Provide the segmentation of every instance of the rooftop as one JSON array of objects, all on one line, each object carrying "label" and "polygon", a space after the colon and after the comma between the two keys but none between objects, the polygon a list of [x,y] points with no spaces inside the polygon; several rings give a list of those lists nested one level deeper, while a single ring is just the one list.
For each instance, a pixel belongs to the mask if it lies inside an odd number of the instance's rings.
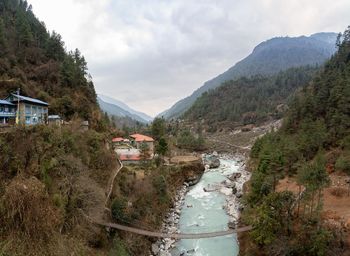
[{"label": "rooftop", "polygon": [[0,104],[5,105],[9,105],[13,106],[15,105],[10,102],[6,100],[1,100],[0,98]]},{"label": "rooftop", "polygon": [[17,98],[19,98],[20,101],[24,101],[29,102],[36,104],[38,104],[47,106],[50,105],[46,102],[36,99],[20,95],[14,94],[10,94],[13,96]]},{"label": "rooftop", "polygon": [[134,138],[136,142],[144,142],[142,141],[149,142],[153,142],[154,140],[154,139],[148,136],[140,134],[132,134],[134,135],[130,135],[130,137]]},{"label": "rooftop", "polygon": [[118,138],[114,138],[113,137],[112,142],[120,142],[124,141],[124,138],[120,137],[116,137]]}]

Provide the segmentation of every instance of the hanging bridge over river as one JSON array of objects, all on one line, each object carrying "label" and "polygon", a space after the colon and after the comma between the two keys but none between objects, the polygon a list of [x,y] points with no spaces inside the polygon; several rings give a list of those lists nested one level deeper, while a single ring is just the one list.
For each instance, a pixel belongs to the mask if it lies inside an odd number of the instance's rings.
[{"label": "hanging bridge over river", "polygon": [[123,225],[114,223],[107,223],[101,222],[94,220],[82,212],[82,214],[86,217],[88,221],[96,225],[103,226],[103,227],[115,229],[140,235],[151,237],[163,238],[180,239],[193,239],[210,238],[223,236],[230,235],[236,233],[246,232],[251,230],[253,228],[250,226],[246,226],[233,229],[229,228],[228,230],[211,232],[193,233],[168,233],[152,231],[147,230]]},{"label": "hanging bridge over river", "polygon": [[182,239],[193,239],[210,238],[223,236],[230,235],[235,233],[239,233],[249,231],[253,228],[250,226],[241,227],[234,229],[229,229],[225,231],[220,231],[204,233],[169,233],[155,232],[136,228],[122,225],[114,223],[100,223],[94,222],[94,223],[108,228],[112,228],[136,234],[145,236],[161,238]]}]

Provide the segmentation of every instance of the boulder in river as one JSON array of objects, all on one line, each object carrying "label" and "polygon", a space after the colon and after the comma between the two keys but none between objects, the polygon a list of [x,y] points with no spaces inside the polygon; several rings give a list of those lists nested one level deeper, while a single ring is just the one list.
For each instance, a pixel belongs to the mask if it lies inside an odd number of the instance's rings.
[{"label": "boulder in river", "polygon": [[208,155],[204,157],[204,164],[209,166],[210,169],[217,168],[220,166],[220,161],[218,156],[216,155]]}]

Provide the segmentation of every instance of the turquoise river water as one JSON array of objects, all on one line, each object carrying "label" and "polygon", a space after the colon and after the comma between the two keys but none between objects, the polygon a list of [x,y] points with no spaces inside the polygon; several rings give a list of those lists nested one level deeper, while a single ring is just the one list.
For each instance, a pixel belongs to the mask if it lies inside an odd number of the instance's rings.
[{"label": "turquoise river water", "polygon": [[[181,233],[201,233],[228,230],[229,217],[223,207],[226,205],[226,196],[218,191],[209,192],[205,192],[203,188],[213,188],[222,182],[239,169],[239,165],[237,161],[233,159],[224,159],[220,158],[221,164],[219,168],[206,171],[203,175],[199,183],[192,187],[185,197],[185,203],[182,209],[180,217],[179,226]],[[172,252],[173,256],[183,255],[200,256],[234,256],[238,255],[239,249],[236,234],[222,237],[194,240],[181,240],[175,243],[175,248]]]}]

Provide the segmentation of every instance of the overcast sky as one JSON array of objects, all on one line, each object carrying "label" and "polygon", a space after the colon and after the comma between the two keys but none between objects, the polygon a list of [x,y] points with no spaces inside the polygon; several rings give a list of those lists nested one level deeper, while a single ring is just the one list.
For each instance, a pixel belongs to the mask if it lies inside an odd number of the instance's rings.
[{"label": "overcast sky", "polygon": [[69,50],[79,48],[88,62],[89,71],[93,77],[97,93],[113,97],[126,103],[130,106],[153,116],[168,108],[178,100],[189,95],[206,81],[223,72],[235,63],[249,54],[258,43],[276,36],[292,36],[307,35],[318,32],[343,32],[349,23],[350,1],[346,0],[180,0],[64,0],[57,1],[49,0],[28,0],[33,6],[33,10],[40,20],[44,21],[50,31],[54,30],[61,34]]}]

